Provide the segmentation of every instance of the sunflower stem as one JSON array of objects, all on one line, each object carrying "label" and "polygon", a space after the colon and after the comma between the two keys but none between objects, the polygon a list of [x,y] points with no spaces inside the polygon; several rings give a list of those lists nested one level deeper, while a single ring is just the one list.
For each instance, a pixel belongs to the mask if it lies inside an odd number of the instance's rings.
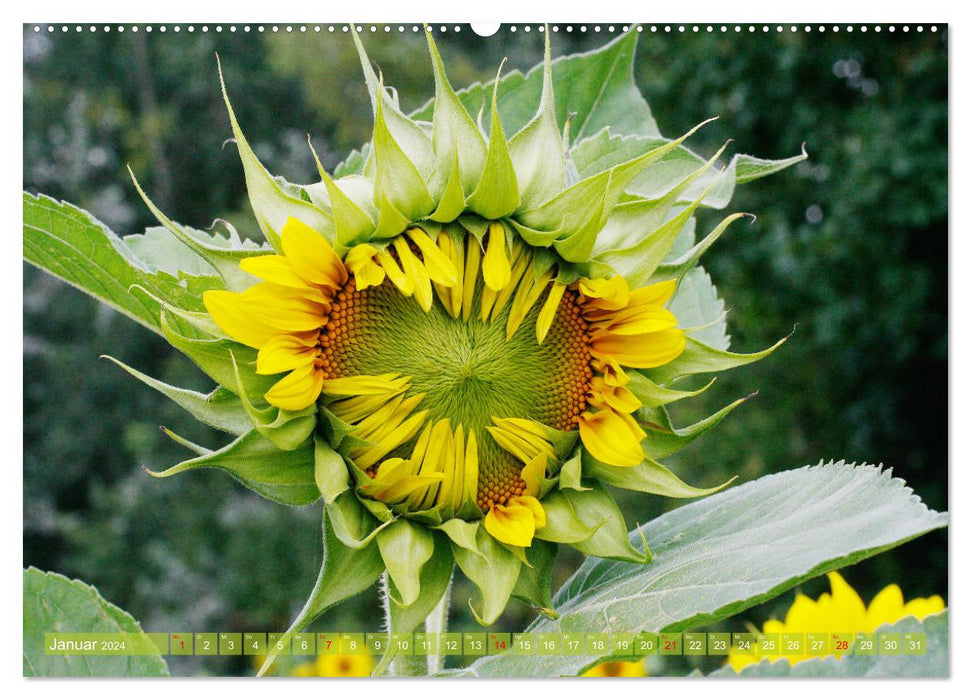
[{"label": "sunflower stem", "polygon": [[[425,631],[430,634],[442,635],[447,631],[448,611],[451,593],[452,582],[451,576],[441,599],[426,619],[425,624]],[[427,655],[427,674],[430,676],[434,675],[442,670],[444,657],[441,654]]]}]

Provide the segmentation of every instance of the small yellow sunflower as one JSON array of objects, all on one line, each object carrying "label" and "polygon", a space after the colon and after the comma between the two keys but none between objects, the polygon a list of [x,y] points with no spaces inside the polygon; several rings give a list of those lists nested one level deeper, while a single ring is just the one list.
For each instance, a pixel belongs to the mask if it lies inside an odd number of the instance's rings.
[{"label": "small yellow sunflower", "polygon": [[[901,589],[897,584],[888,585],[877,594],[867,607],[860,596],[838,572],[830,572],[828,576],[831,589],[831,593],[824,593],[815,601],[799,592],[784,621],[767,620],[762,633],[847,633],[851,635],[874,632],[880,626],[893,623],[910,616],[922,620],[929,615],[943,611],[945,606],[942,598],[937,595],[926,598],[918,598],[905,602]],[[758,663],[763,657],[742,653],[733,647],[728,658],[728,664],[737,671],[749,665]],[[781,655],[772,659],[787,659],[791,665],[812,658],[818,658],[818,654],[805,653]],[[835,650],[832,654],[840,659],[845,652]]]},{"label": "small yellow sunflower", "polygon": [[624,661],[609,661],[597,665],[591,668],[582,674],[583,677],[646,677],[648,674],[643,661],[634,662]]}]

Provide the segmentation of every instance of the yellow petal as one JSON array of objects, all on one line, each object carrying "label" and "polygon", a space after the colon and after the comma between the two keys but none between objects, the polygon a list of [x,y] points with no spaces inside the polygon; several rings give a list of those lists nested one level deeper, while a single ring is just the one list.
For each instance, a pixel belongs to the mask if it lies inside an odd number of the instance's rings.
[{"label": "yellow petal", "polygon": [[883,624],[895,622],[903,616],[904,600],[900,586],[892,584],[887,586],[874,597],[867,609],[867,619],[866,626],[870,629],[875,629]]},{"label": "yellow petal", "polygon": [[483,276],[485,284],[491,290],[498,291],[504,288],[509,282],[511,274],[511,269],[506,250],[506,237],[504,227],[496,221],[489,225],[486,252],[482,262]]},{"label": "yellow petal", "polygon": [[628,306],[648,304],[653,305],[664,305],[673,295],[677,287],[677,280],[669,280],[661,282],[631,291]]},{"label": "yellow petal", "polygon": [[471,315],[476,286],[482,254],[479,242],[472,236],[468,236],[465,260],[462,299],[462,319],[468,321]]},{"label": "yellow petal", "polygon": [[526,547],[530,546],[536,530],[535,516],[532,509],[524,505],[512,503],[508,505],[494,505],[486,515],[483,522],[487,532],[496,540],[510,545]]},{"label": "yellow petal", "polygon": [[401,262],[403,272],[414,285],[414,295],[420,306],[427,312],[431,309],[433,301],[431,282],[428,272],[425,267],[413,253],[404,237],[399,236],[394,239],[393,244]]},{"label": "yellow petal", "polygon": [[347,272],[342,262],[328,242],[322,235],[298,219],[289,216],[281,232],[281,240],[284,253],[291,263],[294,269],[303,279],[318,285],[335,288],[347,281]]},{"label": "yellow petal", "polygon": [[532,512],[536,530],[545,526],[547,521],[544,509],[538,499],[531,495],[513,497],[510,502],[526,507]]},{"label": "yellow petal", "polygon": [[261,347],[257,357],[257,373],[266,375],[289,371],[303,364],[312,363],[319,353],[316,347],[316,333],[300,335],[283,335],[273,338]]},{"label": "yellow petal", "polygon": [[526,485],[526,494],[530,496],[534,496],[538,495],[540,488],[540,480],[546,476],[547,455],[538,453],[535,457],[525,464],[520,474]]},{"label": "yellow petal", "polygon": [[341,396],[353,396],[388,393],[396,393],[407,386],[410,381],[408,377],[392,373],[380,375],[359,375],[326,380],[323,385],[323,392],[330,395]]},{"label": "yellow petal", "polygon": [[244,258],[239,265],[240,269],[264,280],[285,286],[300,288],[307,287],[308,283],[296,273],[289,259],[280,255],[267,255],[263,256]]},{"label": "yellow petal", "polygon": [[423,262],[429,276],[434,282],[448,287],[452,287],[458,284],[458,273],[453,263],[431,239],[425,231],[416,227],[407,230],[407,235],[418,247],[422,254]]},{"label": "yellow petal", "polygon": [[474,431],[470,430],[465,451],[464,496],[455,502],[455,507],[460,508],[464,502],[475,503],[477,493],[479,468],[477,440]]},{"label": "yellow petal", "polygon": [[239,293],[218,290],[204,291],[203,302],[208,312],[218,326],[235,340],[245,345],[258,349],[268,342],[271,338],[280,335],[280,330],[257,320],[247,313],[245,301]]},{"label": "yellow petal", "polygon": [[270,404],[286,410],[299,411],[313,404],[320,394],[323,381],[323,372],[311,363],[296,368],[274,385],[264,396]]},{"label": "yellow petal", "polygon": [[640,305],[638,306],[630,306],[612,313],[607,317],[597,322],[593,328],[597,331],[607,331],[621,335],[634,335],[651,333],[674,328],[678,323],[676,317],[669,311],[659,306],[651,305]]},{"label": "yellow petal", "polygon": [[929,615],[944,611],[945,605],[942,597],[938,595],[934,595],[929,598],[919,598],[909,601],[904,607],[901,617],[914,616],[920,621]]},{"label": "yellow petal", "polygon": [[414,282],[407,276],[404,273],[392,255],[387,250],[378,252],[378,259],[381,265],[388,277],[404,296],[411,296],[414,292]]},{"label": "yellow petal", "polygon": [[241,306],[250,319],[278,329],[278,334],[316,330],[323,326],[326,320],[325,315],[330,307],[319,290],[310,287],[300,288],[288,287],[268,282],[264,282],[253,286],[241,293],[239,300]]},{"label": "yellow petal", "polygon": [[566,288],[564,284],[558,282],[554,282],[537,318],[536,333],[538,343],[542,344],[545,339],[554,320],[560,303]]},{"label": "yellow petal", "polygon": [[672,361],[682,353],[686,344],[684,332],[678,328],[641,335],[618,335],[608,332],[592,339],[591,344],[591,352],[596,358],[610,357],[623,366],[637,368],[651,368],[660,366]]},{"label": "yellow petal", "polygon": [[626,280],[621,275],[616,275],[608,279],[598,278],[594,279],[580,278],[578,288],[584,298],[581,303],[593,309],[599,309],[614,310],[623,308],[628,304],[630,293]]},{"label": "yellow petal", "polygon": [[345,265],[355,278],[357,290],[361,290],[374,286],[380,285],[385,280],[385,271],[375,260],[378,251],[370,244],[360,244],[351,249],[345,257]]},{"label": "yellow petal", "polygon": [[631,391],[624,386],[614,386],[607,383],[604,378],[595,376],[591,382],[591,403],[595,406],[601,408],[611,408],[620,413],[629,414],[640,408],[642,404]]},{"label": "yellow petal", "polygon": [[609,465],[618,466],[636,466],[644,460],[644,454],[637,436],[632,432],[629,425],[619,416],[611,411],[603,410],[596,413],[585,412],[581,414],[579,421],[579,434],[584,446],[594,458]]}]

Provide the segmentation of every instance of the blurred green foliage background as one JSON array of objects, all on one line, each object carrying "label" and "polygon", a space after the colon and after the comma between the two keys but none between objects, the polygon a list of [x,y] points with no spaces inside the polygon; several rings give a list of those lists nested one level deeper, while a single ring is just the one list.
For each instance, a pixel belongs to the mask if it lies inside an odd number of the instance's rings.
[{"label": "blurred green foliage background", "polygon": [[[732,208],[758,214],[755,224],[737,224],[704,259],[728,307],[734,350],[763,348],[798,326],[791,340],[768,360],[724,375],[699,401],[677,408],[674,418],[685,425],[756,389],[758,396],[669,464],[689,482],[703,487],[830,459],[885,464],[935,509],[947,509],[948,75],[946,27],[934,33],[761,32],[643,33],[635,75],[664,135],[680,134],[707,117],[722,117],[692,138],[689,146],[706,157],[731,137],[730,150],[770,158],[793,156],[804,142],[810,158],[793,169],[738,189]],[[96,585],[104,596],[156,631],[283,631],[307,596],[320,562],[319,508],[291,509],[262,500],[219,472],[198,471],[168,480],[154,480],[141,469],[166,467],[187,456],[158,429],[162,424],[198,443],[216,447],[226,441],[101,358],[104,352],[171,383],[209,390],[204,375],[160,338],[54,279],[24,266],[24,564],[58,571]],[[245,198],[244,181],[219,91],[214,53],[219,52],[238,119],[268,169],[300,183],[316,179],[307,133],[330,170],[371,134],[370,107],[350,38],[340,32],[216,32],[158,31],[24,33],[24,187],[86,207],[121,236],[155,224],[123,171],[128,162],[157,204],[176,220],[201,228],[222,217],[251,235],[259,235]],[[947,592],[947,534],[934,534],[844,572],[866,601],[888,582],[900,582],[907,597]],[[466,28],[439,37],[454,86],[490,80],[503,56],[509,69],[528,69],[542,58],[542,34],[508,31],[481,39]],[[366,37],[369,52],[408,110],[419,107],[434,91],[422,33],[395,28]],[[373,591],[325,615],[317,629],[376,631],[381,614]],[[188,657],[169,660],[175,674],[253,673],[243,657]],[[554,57],[607,42],[606,32],[561,29],[553,37]],[[678,505],[673,501],[623,493],[631,527]],[[791,593],[718,627],[732,631],[786,612]],[[459,579],[453,600],[454,629],[471,629],[470,587]],[[519,630],[532,613],[514,601],[495,629]],[[562,553],[554,581],[562,583],[580,560]],[[708,231],[721,215],[706,211],[699,224]],[[700,657],[692,663],[711,670],[719,660]],[[803,590],[816,596],[825,584],[812,581]]]}]

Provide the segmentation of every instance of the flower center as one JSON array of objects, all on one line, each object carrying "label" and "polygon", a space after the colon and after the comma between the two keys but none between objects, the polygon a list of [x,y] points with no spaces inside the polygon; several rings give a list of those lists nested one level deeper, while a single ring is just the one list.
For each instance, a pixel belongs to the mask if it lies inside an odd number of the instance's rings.
[{"label": "flower center", "polygon": [[[567,290],[560,300],[548,333],[542,343],[537,341],[536,326],[542,299],[533,304],[511,336],[506,327],[513,304],[507,304],[483,320],[479,311],[482,294],[488,292],[478,280],[472,312],[454,317],[438,302],[426,313],[414,300],[401,294],[389,281],[359,291],[353,277],[336,296],[319,342],[322,350],[320,363],[326,379],[392,373],[410,378],[406,396],[424,395],[418,408],[427,410],[430,424],[447,418],[452,429],[462,426],[466,434],[475,433],[478,447],[479,471],[476,502],[484,509],[523,493],[522,462],[498,445],[486,428],[493,425],[495,418],[528,418],[560,431],[573,430],[586,406],[586,397],[592,374],[588,332],[575,292]],[[414,447],[417,437],[397,448],[390,456],[406,458]]]}]

